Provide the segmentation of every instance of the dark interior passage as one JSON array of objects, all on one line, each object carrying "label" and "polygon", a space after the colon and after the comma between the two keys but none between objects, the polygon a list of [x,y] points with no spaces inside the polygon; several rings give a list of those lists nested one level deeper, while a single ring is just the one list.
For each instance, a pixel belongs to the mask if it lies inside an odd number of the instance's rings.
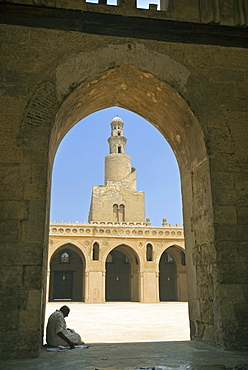
[{"label": "dark interior passage", "polygon": [[130,279],[131,271],[129,260],[127,256],[123,253],[117,250],[112,250],[109,254],[107,258],[106,265],[106,301],[131,301],[131,283]]},{"label": "dark interior passage", "polygon": [[159,265],[159,283],[160,301],[173,301],[177,300],[177,269],[175,261],[168,252],[164,252],[161,257]]},{"label": "dark interior passage", "polygon": [[60,249],[53,257],[51,261],[50,289],[49,294],[49,301],[59,300],[80,301],[84,301],[83,291],[84,265],[82,259],[78,253],[73,250],[69,248],[71,246],[67,245],[65,247]]}]

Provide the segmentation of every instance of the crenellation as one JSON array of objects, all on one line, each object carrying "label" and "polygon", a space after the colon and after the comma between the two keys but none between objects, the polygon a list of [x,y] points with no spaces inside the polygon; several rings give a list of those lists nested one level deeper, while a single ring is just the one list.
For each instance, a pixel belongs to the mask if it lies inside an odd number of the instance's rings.
[{"label": "crenellation", "polygon": [[155,18],[162,19],[185,22],[189,22],[201,24],[219,24],[232,27],[237,26],[247,26],[247,7],[243,1],[223,0],[160,0],[159,6],[153,3],[148,4],[148,9],[137,8],[136,0],[117,0],[117,5],[113,5],[107,4],[107,0],[99,0],[98,3],[92,3],[85,0],[6,0],[6,2],[26,5],[30,5],[38,7],[53,8],[81,11],[95,12],[109,14],[118,14],[139,17]]}]

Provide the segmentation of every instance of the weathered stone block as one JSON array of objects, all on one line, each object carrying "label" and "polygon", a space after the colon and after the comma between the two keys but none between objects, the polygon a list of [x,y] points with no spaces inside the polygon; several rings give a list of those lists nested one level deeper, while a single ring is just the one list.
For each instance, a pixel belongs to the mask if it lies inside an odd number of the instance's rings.
[{"label": "weathered stone block", "polygon": [[11,243],[5,243],[0,246],[1,259],[0,260],[0,265],[6,265],[10,266],[17,265],[15,266],[22,265],[40,265],[42,260],[43,250],[43,245],[33,244],[28,244],[24,245],[19,243],[9,244]]},{"label": "weathered stone block", "polygon": [[218,282],[222,283],[231,284],[240,284],[247,283],[248,279],[247,271],[247,267],[246,263],[240,263],[236,266],[234,263],[230,264],[226,263],[219,263],[217,268],[218,274]]},{"label": "weathered stone block", "polygon": [[33,330],[36,328],[40,328],[40,314],[39,309],[30,309],[26,310],[21,310],[20,313],[20,330],[25,330],[25,331],[29,330]]},{"label": "weathered stone block", "polygon": [[27,308],[32,310],[36,310],[40,309],[41,305],[41,301],[42,297],[41,291],[39,290],[30,289],[28,292],[28,295]]},{"label": "weathered stone block", "polygon": [[214,68],[210,69],[202,69],[202,73],[207,76],[208,80],[212,83],[227,83],[234,82],[236,83],[243,82],[245,78],[245,74],[246,70],[244,69],[240,69],[238,70],[234,68],[227,68],[229,69],[221,68]]},{"label": "weathered stone block", "polygon": [[0,304],[1,312],[9,312],[16,311],[22,309],[26,309],[27,305],[27,290],[21,287],[13,285],[14,286],[8,287],[4,287],[0,289],[0,291],[1,297],[5,298],[0,300]]},{"label": "weathered stone block", "polygon": [[234,206],[218,206],[220,207],[215,207],[215,223],[218,224],[237,224],[237,221],[236,210]]},{"label": "weathered stone block", "polygon": [[16,243],[19,241],[20,225],[18,220],[9,220],[3,221],[5,220],[0,220],[0,227],[1,243]]},{"label": "weathered stone block", "polygon": [[29,207],[28,220],[26,220],[22,221],[21,226],[21,239],[25,244],[25,242],[34,243],[38,243],[43,242],[44,238],[44,220],[43,220],[36,216],[39,214],[43,214],[44,215],[46,207],[45,202],[45,200],[33,200],[29,202]]},{"label": "weathered stone block", "polygon": [[32,5],[33,4],[33,0],[15,0],[15,3],[21,4],[25,4]]},{"label": "weathered stone block", "polygon": [[209,244],[200,244],[199,246],[197,242],[196,245],[194,249],[193,250],[193,255],[192,253],[193,261],[194,265],[210,265],[214,263],[216,258],[216,253],[213,247],[213,245]]},{"label": "weathered stone block", "polygon": [[38,164],[32,164],[31,167],[30,175],[29,180],[25,182],[24,191],[24,198],[28,200],[41,200],[45,198],[46,196],[46,185],[47,173],[46,169],[47,168],[42,165]]},{"label": "weathered stone block", "polygon": [[235,304],[234,309],[235,314],[237,318],[237,320],[244,323],[244,325],[248,325],[248,303],[246,302],[242,302],[244,303],[239,303]]},{"label": "weathered stone block", "polygon": [[213,192],[213,198],[215,202],[216,206],[220,206],[227,205],[227,206],[232,205],[237,205],[238,201],[238,194],[236,189],[222,189],[222,191],[218,191],[216,188]]},{"label": "weathered stone block", "polygon": [[198,287],[197,288],[198,296],[200,299],[201,300],[213,301],[214,297],[214,292],[212,288],[211,290],[209,285],[205,285],[201,284],[196,286]]},{"label": "weathered stone block", "polygon": [[234,5],[232,0],[227,0],[223,1],[219,1],[220,17],[220,23],[224,25],[228,25],[233,26],[234,24]]},{"label": "weathered stone block", "polygon": [[[8,158],[8,163],[16,163],[18,157],[21,158],[23,154],[22,153],[22,149],[21,149],[15,145],[11,145],[9,141],[6,137],[7,136],[5,133],[4,137],[5,136],[4,142],[5,143],[1,144],[0,158],[1,162],[6,162],[6,156],[5,158],[6,154]],[[9,144],[6,144],[7,143]]]},{"label": "weathered stone block", "polygon": [[22,287],[22,274],[23,270],[22,266],[12,266],[12,268],[11,268],[8,266],[1,266],[0,275],[0,284],[1,288],[6,288],[4,289],[12,288],[12,286],[17,287]]},{"label": "weathered stone block", "polygon": [[213,301],[211,300],[206,300],[207,297],[204,297],[204,299],[200,301],[201,315],[201,321],[202,319],[204,323],[214,324],[213,305]]},{"label": "weathered stone block", "polygon": [[235,188],[234,181],[235,176],[234,172],[233,174],[229,172],[214,172],[212,175],[211,182],[212,180],[212,185],[213,189],[233,189]]},{"label": "weathered stone block", "polygon": [[238,240],[241,241],[246,240],[247,242],[248,238],[248,229],[246,225],[241,224],[240,226],[239,224],[238,233],[237,231]]},{"label": "weathered stone block", "polygon": [[215,22],[217,21],[216,18],[212,1],[206,0],[200,0],[199,2],[200,12],[200,16],[201,22],[206,23]]},{"label": "weathered stone block", "polygon": [[0,201],[0,210],[1,218],[6,219],[17,219],[21,220],[27,218],[28,210],[28,203],[23,201]]},{"label": "weathered stone block", "polygon": [[218,293],[224,300],[236,302],[242,302],[244,299],[244,294],[243,289],[241,284],[218,284]]},{"label": "weathered stone block", "polygon": [[24,266],[23,273],[23,279],[25,287],[27,287],[27,289],[42,289],[42,268],[39,266]]},{"label": "weathered stone block", "polygon": [[2,314],[0,317],[0,325],[3,329],[3,326],[6,330],[15,331],[19,329],[19,310],[15,310],[15,311],[9,310],[11,311],[2,311],[1,310]]},{"label": "weathered stone block", "polygon": [[[2,332],[4,339],[5,346],[2,351],[2,359],[20,358],[35,357],[39,356],[40,348],[40,330],[23,330],[18,332],[18,340],[15,344],[15,349],[13,343],[13,331],[4,331]],[[28,353],[28,349],[30,349],[30,353]]]},{"label": "weathered stone block", "polygon": [[56,6],[62,8],[71,9],[75,9],[82,10],[86,9],[86,1],[84,0],[56,0]]},{"label": "weathered stone block", "polygon": [[173,0],[171,6],[175,19],[181,19],[182,21],[199,22],[200,22],[200,17],[199,13],[198,0]]},{"label": "weathered stone block", "polygon": [[220,240],[215,243],[215,246],[217,253],[216,252],[217,258],[217,262],[221,262],[226,260],[229,259],[233,261],[235,261],[239,254],[238,253],[236,243],[235,243],[231,241]]},{"label": "weathered stone block", "polygon": [[234,143],[230,138],[230,134],[226,127],[225,129],[226,130],[214,128],[216,129],[212,129],[209,133],[209,136],[208,147],[211,152],[211,154],[234,154],[235,152],[235,147]]},{"label": "weathered stone block", "polygon": [[235,224],[231,225],[220,225],[216,224],[215,226],[215,230],[216,240],[224,240],[228,241],[233,240],[233,241],[237,239],[237,236],[239,231],[239,227],[236,225]]},{"label": "weathered stone block", "polygon": [[27,184],[26,183],[25,188],[24,195],[25,199],[32,200],[41,200],[45,198],[46,192],[46,184],[42,184],[38,181]]},{"label": "weathered stone block", "polygon": [[237,218],[239,223],[242,224],[247,224],[248,222],[248,207],[242,207],[238,209],[237,214]]},{"label": "weathered stone block", "polygon": [[8,166],[4,164],[0,166],[0,174],[1,178],[0,187],[1,199],[10,200],[18,200],[22,199],[23,193],[23,187],[21,175],[19,171],[20,167],[18,165],[14,164],[10,166]]},{"label": "weathered stone block", "polygon": [[41,6],[54,7],[56,3],[56,0],[33,0],[33,4]]}]

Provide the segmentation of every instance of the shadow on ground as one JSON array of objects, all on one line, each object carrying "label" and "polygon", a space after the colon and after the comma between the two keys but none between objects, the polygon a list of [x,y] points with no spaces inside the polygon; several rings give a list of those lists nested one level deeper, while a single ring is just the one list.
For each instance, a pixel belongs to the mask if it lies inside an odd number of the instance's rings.
[{"label": "shadow on ground", "polygon": [[45,345],[41,351],[40,357],[31,359],[15,360],[0,362],[0,369],[24,369],[29,370],[50,369],[97,370],[95,369],[116,370],[130,370],[142,368],[152,368],[156,366],[165,366],[169,369],[192,370],[217,370],[234,369],[239,370],[248,369],[248,352],[234,351],[226,351],[195,341],[180,341],[170,342],[150,342],[128,343],[99,343],[89,344],[89,348],[70,350],[63,352],[47,352]]}]

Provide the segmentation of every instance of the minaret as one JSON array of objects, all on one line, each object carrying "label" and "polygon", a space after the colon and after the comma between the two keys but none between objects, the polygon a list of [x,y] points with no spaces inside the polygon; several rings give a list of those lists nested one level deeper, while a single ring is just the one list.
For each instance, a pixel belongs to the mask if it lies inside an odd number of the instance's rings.
[{"label": "minaret", "polygon": [[115,117],[111,122],[111,135],[108,140],[110,147],[110,154],[115,153],[125,153],[125,147],[127,139],[124,137],[124,133],[123,129],[124,123],[121,118],[117,117]]},{"label": "minaret", "polygon": [[145,223],[145,216],[144,193],[136,191],[136,172],[135,168],[131,167],[131,157],[125,153],[125,147],[127,140],[124,136],[124,123],[121,118],[115,117],[111,122],[111,135],[108,139],[110,154],[105,157],[105,185],[93,186],[90,210],[88,219],[90,223],[91,221],[112,222],[127,222]]},{"label": "minaret", "polygon": [[[129,155],[125,154],[125,147],[127,140],[124,136],[124,131],[123,129],[124,123],[121,118],[115,117],[111,122],[111,135],[108,139],[109,147],[110,154],[105,157],[105,185],[111,182],[117,182],[122,181],[132,172],[131,163],[131,159]],[[132,184],[133,190],[136,190],[136,176],[135,178],[135,183]]]}]

